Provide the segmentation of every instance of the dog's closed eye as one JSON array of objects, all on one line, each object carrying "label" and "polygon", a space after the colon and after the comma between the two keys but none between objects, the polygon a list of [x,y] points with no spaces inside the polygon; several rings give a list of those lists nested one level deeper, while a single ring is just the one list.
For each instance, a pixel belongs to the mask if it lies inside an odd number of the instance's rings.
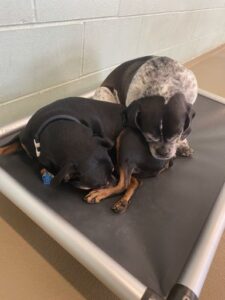
[{"label": "dog's closed eye", "polygon": [[167,138],[166,137],[166,142],[170,143],[174,142],[178,139],[180,138],[181,134],[177,134],[175,135],[171,136],[173,137]]},{"label": "dog's closed eye", "polygon": [[159,142],[160,141],[160,137],[157,137],[150,133],[143,133],[144,136],[147,142]]}]

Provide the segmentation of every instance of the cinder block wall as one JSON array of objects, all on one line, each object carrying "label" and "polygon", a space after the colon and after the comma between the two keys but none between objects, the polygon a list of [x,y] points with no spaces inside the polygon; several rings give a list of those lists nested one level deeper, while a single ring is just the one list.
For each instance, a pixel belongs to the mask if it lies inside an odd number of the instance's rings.
[{"label": "cinder block wall", "polygon": [[58,98],[71,95],[78,95],[91,90],[110,72],[112,68],[121,62],[138,56],[150,54],[168,55],[181,61],[186,61],[204,52],[225,42],[225,0],[100,0],[1,0],[0,5],[0,126],[25,116],[44,104]]}]

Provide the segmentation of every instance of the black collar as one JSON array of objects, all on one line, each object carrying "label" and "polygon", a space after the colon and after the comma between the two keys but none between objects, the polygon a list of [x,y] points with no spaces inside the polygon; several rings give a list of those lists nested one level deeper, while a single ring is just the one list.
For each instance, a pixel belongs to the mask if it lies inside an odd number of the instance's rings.
[{"label": "black collar", "polygon": [[58,115],[51,117],[44,122],[39,128],[34,136],[34,144],[37,158],[38,157],[40,156],[40,136],[41,134],[44,130],[49,124],[59,120],[64,120],[71,121],[84,125],[75,117],[73,117],[69,115]]}]

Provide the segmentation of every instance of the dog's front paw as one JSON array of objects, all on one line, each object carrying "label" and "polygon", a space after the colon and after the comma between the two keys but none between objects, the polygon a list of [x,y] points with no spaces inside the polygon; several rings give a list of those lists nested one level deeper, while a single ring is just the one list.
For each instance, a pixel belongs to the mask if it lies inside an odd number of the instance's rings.
[{"label": "dog's front paw", "polygon": [[125,213],[128,208],[130,201],[125,200],[125,199],[122,198],[120,199],[116,202],[114,204],[112,207],[112,210],[116,213],[121,213],[119,214]]},{"label": "dog's front paw", "polygon": [[192,156],[194,152],[194,151],[191,147],[187,146],[184,145],[183,147],[182,145],[178,147],[176,152],[177,156],[184,157],[192,157]]},{"label": "dog's front paw", "polygon": [[84,199],[87,203],[91,204],[95,203],[99,203],[102,200],[108,197],[107,189],[100,189],[98,190],[93,190],[84,197]]}]

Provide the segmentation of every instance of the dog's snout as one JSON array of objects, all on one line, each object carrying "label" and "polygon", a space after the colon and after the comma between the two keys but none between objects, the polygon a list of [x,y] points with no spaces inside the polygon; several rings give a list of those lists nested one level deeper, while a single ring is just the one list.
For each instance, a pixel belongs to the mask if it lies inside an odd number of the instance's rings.
[{"label": "dog's snout", "polygon": [[170,153],[169,149],[165,147],[161,147],[157,149],[156,148],[156,152],[159,156],[166,157],[170,154]]}]

